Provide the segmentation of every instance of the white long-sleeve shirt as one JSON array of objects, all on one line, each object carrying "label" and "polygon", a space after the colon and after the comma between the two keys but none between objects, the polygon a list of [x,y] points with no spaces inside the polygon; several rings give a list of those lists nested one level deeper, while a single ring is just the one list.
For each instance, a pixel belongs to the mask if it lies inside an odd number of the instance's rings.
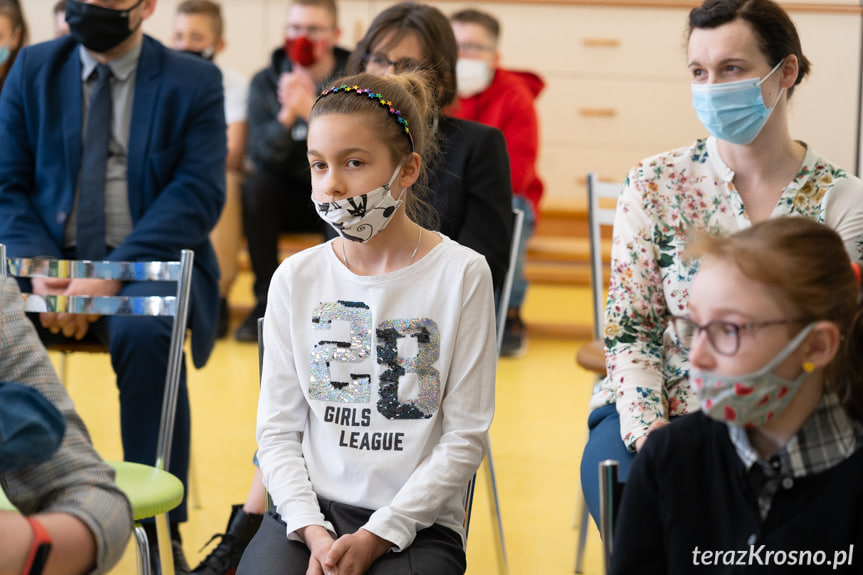
[{"label": "white long-sleeve shirt", "polygon": [[285,260],[272,278],[264,327],[264,361],[257,424],[258,456],[265,483],[292,539],[296,530],[312,524],[333,530],[320,511],[317,496],[375,511],[364,528],[403,549],[411,544],[417,531],[436,523],[462,534],[464,489],[485,455],[493,413],[496,359],[493,299],[490,270],[483,257],[443,236],[442,243],[417,262],[401,270],[378,276],[359,276],[349,271],[333,253],[332,241],[309,249]]}]

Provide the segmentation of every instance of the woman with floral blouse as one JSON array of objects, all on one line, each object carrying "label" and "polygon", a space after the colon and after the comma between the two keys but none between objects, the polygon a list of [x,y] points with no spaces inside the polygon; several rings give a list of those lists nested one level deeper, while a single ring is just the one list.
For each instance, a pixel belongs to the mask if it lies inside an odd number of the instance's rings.
[{"label": "woman with floral blouse", "polygon": [[810,69],[794,25],[783,9],[770,0],[707,0],[689,14],[688,66],[692,75],[693,107],[710,136],[685,147],[647,158],[630,171],[618,203],[614,227],[611,278],[605,321],[607,378],[598,385],[591,400],[590,435],[582,460],[582,485],[592,516],[598,517],[598,462],[608,458],[620,461],[620,477],[625,480],[632,460],[652,430],[667,424],[671,419],[699,409],[688,380],[689,363],[669,318],[687,313],[690,284],[699,262],[685,262],[681,256],[687,235],[693,230],[725,236],[769,218],[797,215],[827,224],[839,233],[852,260],[863,261],[863,182],[830,163],[805,143],[791,138],[788,127],[788,99]]}]

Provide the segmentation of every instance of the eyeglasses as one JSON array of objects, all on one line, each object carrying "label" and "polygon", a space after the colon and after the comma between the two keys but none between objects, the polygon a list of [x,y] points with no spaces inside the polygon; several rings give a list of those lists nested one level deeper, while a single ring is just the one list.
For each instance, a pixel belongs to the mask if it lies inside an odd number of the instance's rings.
[{"label": "eyeglasses", "polygon": [[801,319],[780,319],[761,322],[751,322],[740,324],[722,320],[713,320],[704,325],[697,324],[688,317],[680,316],[672,316],[672,322],[679,341],[684,348],[691,349],[692,340],[699,332],[704,332],[713,350],[722,355],[731,356],[738,352],[740,344],[740,331],[751,331],[765,327],[805,321]]},{"label": "eyeglasses", "polygon": [[295,37],[305,36],[312,40],[319,40],[328,32],[332,30],[332,27],[316,26],[317,25],[305,26],[293,24],[289,24],[285,27],[289,37],[297,38]]},{"label": "eyeglasses", "polygon": [[423,67],[422,63],[412,58],[403,58],[396,61],[389,60],[386,56],[380,53],[373,53],[362,56],[366,71],[372,74],[382,74],[392,67],[395,74],[399,74],[417,70]]},{"label": "eyeglasses", "polygon": [[478,55],[496,51],[494,47],[471,42],[467,42],[458,44],[459,53],[467,56]]}]

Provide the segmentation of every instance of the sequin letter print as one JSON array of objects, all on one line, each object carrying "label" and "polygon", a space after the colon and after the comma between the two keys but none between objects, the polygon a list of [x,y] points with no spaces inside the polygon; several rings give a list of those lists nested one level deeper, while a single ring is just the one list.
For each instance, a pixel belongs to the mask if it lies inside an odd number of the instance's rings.
[{"label": "sequin letter print", "polygon": [[[427,319],[385,321],[380,323],[377,329],[377,362],[387,368],[381,375],[378,404],[378,411],[389,419],[426,419],[432,417],[439,407],[440,397],[440,372],[432,365],[438,360],[440,351],[440,335],[435,321]],[[416,373],[418,384],[417,399],[403,401],[399,400],[400,380],[407,373]],[[416,339],[418,352],[416,356],[408,358],[398,357],[398,338],[412,337]]]},{"label": "sequin letter print", "polygon": [[368,306],[360,302],[339,301],[318,304],[313,311],[312,323],[314,328],[320,330],[331,330],[333,320],[347,321],[350,326],[350,341],[340,341],[332,339],[321,339],[312,349],[309,395],[311,399],[344,403],[368,403],[371,399],[371,374],[351,372],[348,381],[333,381],[330,367],[333,362],[352,364],[360,364],[370,358],[372,335],[372,315]]},{"label": "sequin letter print", "polygon": [[[312,349],[309,399],[342,403],[372,403],[372,376],[376,379],[378,393],[375,399],[377,411],[388,419],[427,419],[433,416],[440,406],[441,382],[440,372],[433,366],[440,358],[440,334],[437,324],[429,318],[398,319],[381,321],[373,330],[371,310],[361,302],[338,301],[318,304],[313,311],[312,323],[314,329],[328,331],[329,338],[321,338]],[[416,354],[406,357],[399,354],[399,341],[408,338],[415,340]],[[363,364],[370,358],[373,334],[376,338],[376,363],[383,369],[378,376],[369,373],[372,363]],[[333,320],[347,323],[350,331],[346,339],[340,339],[333,329]],[[334,364],[349,364],[337,369]],[[350,375],[339,378],[338,373]],[[356,364],[355,369],[350,369],[350,364]]]}]

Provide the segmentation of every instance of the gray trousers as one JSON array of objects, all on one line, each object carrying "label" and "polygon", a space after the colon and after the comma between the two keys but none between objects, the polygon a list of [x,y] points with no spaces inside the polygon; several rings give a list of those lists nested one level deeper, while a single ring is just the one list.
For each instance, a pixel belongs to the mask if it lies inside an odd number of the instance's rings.
[{"label": "gray trousers", "polygon": [[[437,524],[418,532],[414,542],[406,549],[398,553],[389,552],[378,559],[368,570],[368,575],[463,575],[466,569],[466,560],[460,537],[453,531]],[[286,533],[286,525],[273,509],[265,514],[260,527],[244,553],[236,573],[238,575],[305,575],[310,559],[310,551],[303,542],[288,540]],[[339,536],[357,531],[370,517],[372,511],[348,505],[328,501],[319,498],[322,513],[333,525]]]}]

